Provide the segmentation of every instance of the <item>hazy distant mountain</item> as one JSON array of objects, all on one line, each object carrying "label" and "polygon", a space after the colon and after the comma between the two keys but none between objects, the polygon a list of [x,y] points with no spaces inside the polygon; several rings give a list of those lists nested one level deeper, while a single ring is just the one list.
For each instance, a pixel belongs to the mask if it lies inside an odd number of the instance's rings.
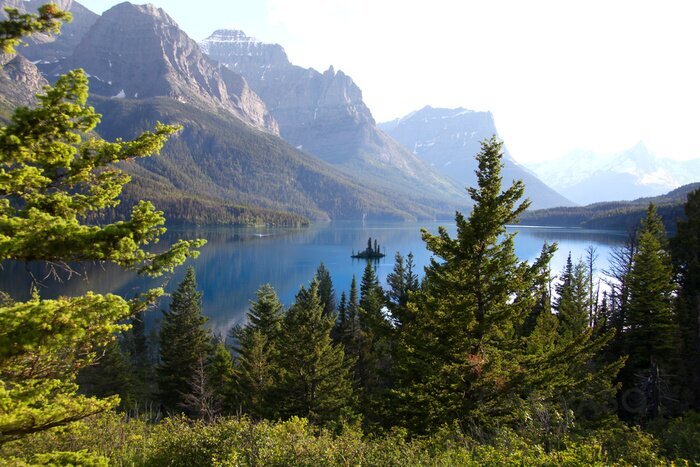
[{"label": "hazy distant mountain", "polygon": [[613,200],[631,200],[642,197],[656,196],[685,184],[700,181],[700,159],[681,162],[659,157],[651,153],[643,143],[639,141],[637,145],[623,152],[611,155],[602,155],[589,151],[577,150],[558,160],[528,165],[544,181],[572,200],[582,204]]},{"label": "hazy distant mountain", "polygon": [[165,96],[206,109],[219,109],[228,111],[254,127],[274,133],[278,132],[277,125],[261,100],[249,87],[242,77],[202,54],[196,42],[188,37],[165,11],[150,5],[135,5],[125,2],[106,11],[93,25],[76,48],[72,56],[58,65],[50,74],[55,75],[81,66],[90,76],[91,91],[97,94],[117,98],[147,98]]},{"label": "hazy distant mountain", "polygon": [[218,30],[201,43],[202,49],[210,56],[242,74],[263,100],[279,124],[281,136],[296,147],[319,157],[354,177],[381,185],[401,196],[407,196],[413,199],[431,200],[444,206],[446,202],[467,204],[463,188],[441,175],[378,129],[370,111],[363,101],[361,91],[348,75],[331,67],[323,73],[291,64],[281,45],[261,43],[237,30]]},{"label": "hazy distant mountain", "polygon": [[[491,112],[479,112],[461,108],[453,109],[426,107],[398,119],[380,124],[380,128],[433,167],[455,180],[462,186],[474,186],[476,182],[475,171],[477,167],[474,157],[480,149],[480,142],[498,133]],[[533,208],[540,208],[558,206],[570,206],[571,202],[547,186],[530,171],[515,161],[506,149],[505,152],[503,178],[507,182],[517,179],[523,180],[526,186],[526,196],[531,199]]]},{"label": "hazy distant mountain", "polygon": [[52,63],[69,57],[99,16],[82,5],[72,0],[15,0],[0,0],[0,10],[5,7],[16,8],[23,12],[36,12],[39,7],[47,3],[53,3],[63,10],[72,13],[72,21],[63,25],[61,29],[61,34],[52,36],[41,34],[37,34],[24,39],[28,46],[19,47],[18,51],[25,57],[31,61],[40,61],[46,63]]}]

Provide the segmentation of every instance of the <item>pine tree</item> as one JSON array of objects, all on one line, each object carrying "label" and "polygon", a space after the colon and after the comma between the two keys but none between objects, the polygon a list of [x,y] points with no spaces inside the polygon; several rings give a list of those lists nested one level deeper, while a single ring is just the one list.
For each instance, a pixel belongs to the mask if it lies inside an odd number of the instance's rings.
[{"label": "pine tree", "polygon": [[215,416],[224,413],[234,413],[236,410],[237,395],[235,386],[236,374],[231,353],[224,343],[222,339],[218,338],[214,344],[213,350],[206,365],[206,375],[208,386],[211,392],[213,400],[212,407],[212,412]]},{"label": "pine tree", "polygon": [[374,268],[370,262],[367,262],[360,285],[360,299],[359,304],[361,311],[361,325],[364,331],[371,330],[374,332],[382,332],[387,329],[388,323],[384,314],[383,310],[385,306],[385,299],[383,290],[380,284]]},{"label": "pine tree", "polygon": [[416,292],[419,286],[417,276],[414,272],[413,254],[411,252],[406,259],[398,252],[395,255],[395,261],[393,270],[387,277],[387,283],[389,287],[387,294],[387,304],[392,316],[395,326],[400,326],[410,319],[407,313],[407,306],[410,294]]},{"label": "pine tree", "polygon": [[[121,161],[156,154],[178,127],[161,125],[131,141],[107,142],[94,137],[92,131],[101,119],[87,103],[88,82],[84,72],[77,70],[60,77],[38,97],[37,108],[16,108],[8,125],[0,128],[0,170],[3,174],[0,184],[0,260],[41,261],[53,268],[70,269],[69,262],[109,262],[156,276],[170,270],[195,254],[202,241],[182,241],[156,255],[143,248],[156,241],[164,231],[164,217],[149,203],[143,202],[136,206],[127,220],[111,224],[88,222],[116,204],[122,188],[130,179],[113,164]],[[0,444],[51,428],[61,426],[113,407],[118,403],[118,398],[101,399],[77,395],[76,372],[94,363],[98,349],[108,346],[117,333],[128,329],[128,319],[154,301],[163,291],[157,288],[130,302],[119,296],[88,293],[82,296],[43,300],[36,294],[27,302],[14,302],[0,307],[0,405],[5,408],[0,414]],[[20,14],[14,9],[8,10],[8,21],[0,21],[0,47],[9,54],[25,34],[57,32],[60,22],[71,16],[51,4],[39,8],[39,15]]]},{"label": "pine tree", "polygon": [[123,338],[110,341],[105,347],[98,349],[95,363],[80,372],[77,380],[82,393],[103,398],[116,395],[120,398],[119,410],[127,410],[134,408],[136,404],[136,386],[138,382],[128,354],[123,350]]},{"label": "pine tree", "polygon": [[279,340],[281,336],[284,308],[280,302],[274,289],[270,284],[262,285],[256,295],[257,299],[252,305],[247,315],[248,319],[247,324],[233,335],[238,341],[236,365],[238,388],[238,396],[242,409],[256,418],[275,417],[278,411],[278,406],[273,393],[279,379]]},{"label": "pine tree", "polygon": [[331,333],[332,338],[335,343],[343,343],[344,338],[347,327],[348,311],[347,296],[344,290],[341,294],[341,296],[337,311],[334,327]]},{"label": "pine tree", "polygon": [[306,417],[315,422],[324,422],[334,419],[345,409],[351,405],[352,395],[349,368],[342,347],[332,343],[330,332],[333,326],[333,319],[324,314],[322,304],[318,295],[318,283],[314,280],[309,288],[302,287],[297,295],[296,300],[285,316],[279,355],[282,371],[282,376],[277,394],[282,406],[283,417],[297,416]]},{"label": "pine tree", "polygon": [[684,209],[686,219],[678,221],[677,235],[672,239],[672,246],[674,265],[678,279],[679,291],[676,303],[682,335],[682,351],[681,358],[683,363],[682,383],[685,389],[685,399],[690,406],[696,410],[700,410],[700,189],[689,194]]},{"label": "pine tree", "polygon": [[565,268],[556,289],[558,295],[554,306],[557,311],[557,317],[559,321],[558,332],[562,339],[569,341],[578,337],[588,328],[590,308],[589,297],[589,279],[586,266],[582,261],[578,261],[576,265],[572,265],[570,253]]},{"label": "pine tree", "polygon": [[151,357],[145,328],[144,313],[139,313],[131,319],[132,330],[128,333],[126,338],[132,370],[134,375],[134,389],[135,405],[138,407],[144,407],[152,401],[152,396],[155,392],[154,383],[155,385],[154,363]]},{"label": "pine tree", "polygon": [[336,312],[336,297],[330,273],[323,263],[321,263],[316,272],[316,278],[319,284],[319,292],[322,302],[324,305],[324,312],[329,316],[335,316]]},{"label": "pine tree", "polygon": [[[665,247],[665,232],[658,216],[652,204],[647,214],[653,217],[644,219],[638,238],[638,246],[627,281],[629,288],[629,303],[624,335],[625,351],[629,357],[621,375],[624,390],[637,386],[640,378],[653,380],[658,370],[671,374],[676,364],[679,332],[677,320],[672,303],[675,288],[670,257]],[[654,396],[647,402],[648,416],[656,416],[662,402],[658,397]],[[649,390],[656,392],[658,388],[656,383]],[[661,240],[662,233],[664,239],[663,244]]]},{"label": "pine tree", "polygon": [[165,311],[159,335],[160,349],[160,362],[157,369],[159,400],[166,411],[170,413],[179,411],[184,408],[185,396],[193,392],[192,384],[195,378],[200,362],[206,361],[211,351],[211,336],[204,326],[207,320],[201,313],[201,292],[197,291],[197,286],[194,268],[189,267],[184,278],[172,295],[172,300],[168,311]]},{"label": "pine tree", "polygon": [[[590,375],[579,374],[579,370],[604,343],[590,341],[590,330],[566,346],[552,342],[551,320],[542,312],[535,328],[527,338],[519,334],[523,323],[541,299],[541,292],[548,282],[548,264],[555,247],[546,246],[533,264],[519,261],[514,253],[513,234],[507,232],[505,225],[517,222],[518,216],[529,206],[528,201],[517,204],[524,191],[522,182],[518,181],[501,193],[502,144],[494,138],[484,142],[478,156],[477,187],[468,190],[475,204],[468,219],[458,212],[456,216],[457,235],[453,239],[442,226],[436,236],[424,231],[423,236],[427,247],[435,256],[427,268],[423,288],[408,305],[414,315],[413,321],[402,330],[397,365],[398,384],[394,393],[397,397],[398,417],[415,430],[424,431],[457,421],[464,423],[479,423],[484,428],[528,417],[529,401],[536,399],[540,405],[554,409],[560,399],[572,397],[583,382],[591,379]],[[536,338],[541,341],[538,346],[529,346],[530,341]],[[605,368],[601,373],[614,372],[615,368]]]}]

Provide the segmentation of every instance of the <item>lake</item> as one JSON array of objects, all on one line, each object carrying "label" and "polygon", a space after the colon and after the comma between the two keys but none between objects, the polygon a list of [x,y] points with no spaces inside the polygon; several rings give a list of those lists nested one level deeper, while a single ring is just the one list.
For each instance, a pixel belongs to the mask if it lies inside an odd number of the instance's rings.
[{"label": "lake", "polygon": [[[365,248],[369,237],[376,238],[387,256],[376,263],[377,271],[384,286],[387,274],[392,271],[394,253],[399,250],[403,255],[413,252],[418,274],[422,275],[423,267],[429,263],[430,257],[421,238],[422,226],[435,234],[439,225],[444,225],[452,235],[455,231],[454,222],[403,223],[334,222],[295,229],[273,228],[191,227],[171,227],[163,239],[166,244],[180,238],[204,238],[208,240],[198,259],[187,262],[195,267],[199,288],[203,293],[203,309],[216,333],[224,334],[232,326],[245,318],[245,313],[259,286],[265,283],[273,284],[284,304],[289,305],[302,284],[308,284],[320,262],[324,262],[331,273],[337,296],[348,290],[353,274],[360,278],[367,261],[351,259],[351,253]],[[584,256],[588,245],[596,247],[598,256],[597,270],[607,268],[610,250],[625,241],[627,233],[564,228],[519,226],[507,229],[516,232],[516,253],[521,259],[532,260],[538,255],[544,242],[558,242],[559,249],[552,262],[552,269],[555,274],[560,272],[570,251],[574,260]],[[164,285],[171,291],[184,275],[184,267],[178,268],[171,278],[146,279],[112,266],[90,265],[78,271],[82,274],[58,284],[51,279],[42,280],[40,290],[42,297],[49,298],[58,294],[75,295],[91,290],[102,293],[113,292],[129,297],[149,287]],[[0,274],[0,289],[9,292],[15,299],[26,299],[31,291],[32,276],[42,278],[41,269],[23,264],[5,263]],[[160,313],[149,313],[148,322],[159,319]],[[166,298],[162,305],[168,306]]]}]

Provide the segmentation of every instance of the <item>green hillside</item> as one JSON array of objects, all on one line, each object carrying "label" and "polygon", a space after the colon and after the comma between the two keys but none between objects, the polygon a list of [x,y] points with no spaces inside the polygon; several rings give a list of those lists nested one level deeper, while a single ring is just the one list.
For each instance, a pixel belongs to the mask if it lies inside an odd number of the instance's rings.
[{"label": "green hillside", "polygon": [[137,100],[94,98],[93,104],[104,117],[97,130],[105,139],[129,138],[151,127],[158,121],[183,125],[183,131],[169,142],[161,155],[126,167],[135,179],[126,189],[122,211],[139,199],[150,199],[165,210],[169,219],[182,222],[219,223],[258,217],[280,219],[283,223],[296,222],[275,211],[284,211],[317,220],[375,218],[405,220],[448,216],[452,211],[452,206],[441,206],[438,201],[412,201],[389,191],[378,193],[374,187],[340,174],[325,163],[295,149],[278,138],[253,128],[228,115],[206,112],[192,106],[164,98]]},{"label": "green hillside", "polygon": [[596,203],[585,206],[573,207],[562,207],[524,212],[521,217],[521,223],[551,226],[558,226],[623,230],[631,230],[638,226],[640,221],[644,216],[646,209],[650,202],[657,206],[665,226],[669,230],[675,230],[677,219],[683,217],[683,205],[686,201],[689,193],[700,188],[700,182],[682,186],[666,194],[655,197],[640,198],[632,201],[617,201]]}]

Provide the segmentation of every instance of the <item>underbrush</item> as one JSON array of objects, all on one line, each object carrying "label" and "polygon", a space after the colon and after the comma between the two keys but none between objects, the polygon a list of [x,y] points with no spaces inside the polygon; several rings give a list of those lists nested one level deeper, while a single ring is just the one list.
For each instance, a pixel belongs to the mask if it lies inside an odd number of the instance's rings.
[{"label": "underbrush", "polygon": [[453,427],[447,427],[430,437],[410,438],[405,431],[395,429],[380,436],[365,435],[357,425],[342,425],[333,430],[316,428],[303,419],[295,418],[282,422],[254,422],[246,418],[223,418],[208,424],[181,418],[171,418],[155,424],[110,412],[75,424],[69,427],[39,434],[3,446],[0,453],[3,465],[162,466],[269,466],[367,465],[388,466],[411,465],[421,466],[486,465],[540,466],[563,465],[690,465],[699,461],[700,415],[691,414],[656,428],[657,437],[638,429],[615,424],[593,431],[565,437],[557,449],[548,450],[540,443],[508,429],[500,430],[486,442],[478,442]]}]

